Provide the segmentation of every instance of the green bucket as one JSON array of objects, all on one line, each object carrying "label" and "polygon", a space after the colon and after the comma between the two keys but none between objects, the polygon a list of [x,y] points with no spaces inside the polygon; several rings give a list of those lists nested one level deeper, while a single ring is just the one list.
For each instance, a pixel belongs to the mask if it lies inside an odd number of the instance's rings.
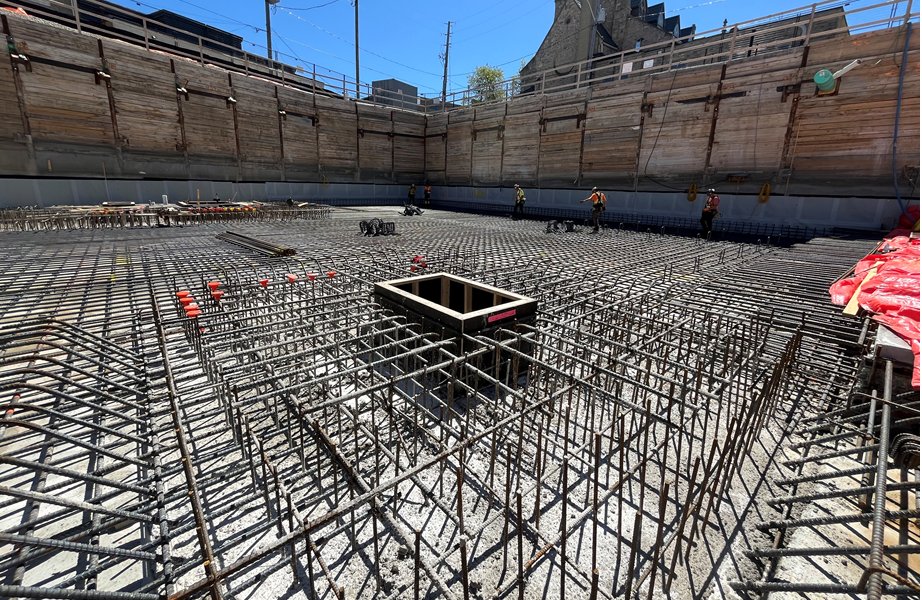
[{"label": "green bucket", "polygon": [[836,82],[832,72],[827,69],[821,69],[815,73],[813,79],[819,91],[824,92],[828,92],[834,90],[836,85]]}]

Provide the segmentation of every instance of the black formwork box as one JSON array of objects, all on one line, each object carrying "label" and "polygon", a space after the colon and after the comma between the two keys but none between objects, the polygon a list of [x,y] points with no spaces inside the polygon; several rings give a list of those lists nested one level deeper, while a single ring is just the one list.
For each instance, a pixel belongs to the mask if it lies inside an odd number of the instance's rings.
[{"label": "black formwork box", "polygon": [[[453,342],[446,349],[455,356],[462,357],[467,353],[482,348],[482,344],[465,340],[463,334],[486,337],[499,342],[507,341],[510,336],[502,337],[501,330],[526,333],[525,325],[534,326],[537,309],[537,301],[528,297],[468,279],[441,272],[376,283],[374,289],[376,297],[381,305],[405,316],[410,321],[419,323],[425,333],[435,333],[441,340]],[[529,361],[512,351],[495,349],[469,358],[471,365],[491,377],[513,386],[523,383],[528,371]],[[470,388],[492,386],[461,366],[458,379]],[[534,345],[531,337],[519,336],[510,347],[529,356],[533,355]],[[464,386],[454,386],[456,396],[462,395]]]}]

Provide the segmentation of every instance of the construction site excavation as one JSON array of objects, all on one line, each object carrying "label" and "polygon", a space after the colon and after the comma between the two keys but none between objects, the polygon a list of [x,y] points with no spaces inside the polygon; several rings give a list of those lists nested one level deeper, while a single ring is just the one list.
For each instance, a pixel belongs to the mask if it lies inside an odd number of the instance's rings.
[{"label": "construction site excavation", "polygon": [[[0,2],[7,53],[0,62],[0,470],[0,598],[88,600],[466,600],[841,599],[919,598],[919,12],[912,2],[826,3],[704,33],[666,23],[646,2],[605,2],[609,16],[624,8],[626,27],[657,27],[667,41],[611,51],[616,25],[596,23],[605,51],[563,75],[540,51],[503,97],[384,100],[359,84],[260,58],[166,18],[90,0],[77,3]],[[558,1],[554,27],[592,9]],[[843,132],[828,123],[859,120],[863,125]]]}]

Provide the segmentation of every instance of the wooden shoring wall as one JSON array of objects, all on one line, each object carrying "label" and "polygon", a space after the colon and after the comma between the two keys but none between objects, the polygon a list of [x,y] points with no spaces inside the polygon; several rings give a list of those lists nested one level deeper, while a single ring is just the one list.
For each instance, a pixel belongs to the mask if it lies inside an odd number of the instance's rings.
[{"label": "wooden shoring wall", "polygon": [[404,182],[424,177],[426,115],[363,104],[341,98],[316,95],[180,58],[174,58],[115,40],[102,39],[11,14],[3,16],[3,29],[28,62],[7,54],[0,61],[0,175],[29,176],[138,178],[185,178],[240,181]]},{"label": "wooden shoring wall", "polygon": [[[20,176],[190,178],[231,180],[407,183],[428,180],[437,185],[567,188],[600,185],[609,189],[684,190],[693,182],[747,193],[770,181],[776,193],[892,193],[897,92],[907,28],[901,27],[823,40],[784,52],[603,83],[545,95],[515,97],[505,103],[472,106],[430,115],[308,93],[119,42],[57,28],[40,20],[4,14],[2,28],[28,62],[9,54],[0,63],[0,175]],[[917,193],[919,158],[919,32],[915,26],[910,37],[895,155],[898,184],[909,197]],[[841,79],[836,94],[818,96],[811,77],[820,68],[839,69],[857,58],[863,62]]]}]

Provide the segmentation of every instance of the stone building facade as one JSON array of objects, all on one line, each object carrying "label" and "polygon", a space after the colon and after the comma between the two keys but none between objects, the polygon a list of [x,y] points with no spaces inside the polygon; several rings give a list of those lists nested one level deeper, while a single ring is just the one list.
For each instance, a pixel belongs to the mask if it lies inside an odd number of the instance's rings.
[{"label": "stone building facade", "polygon": [[556,0],[554,22],[537,52],[520,72],[523,87],[533,85],[537,74],[550,70],[560,79],[577,75],[576,63],[647,45],[679,37],[694,36],[695,25],[682,29],[679,16],[666,18],[664,3],[649,5],[646,0]]},{"label": "stone building facade", "polygon": [[649,5],[642,0],[556,0],[555,20],[536,54],[519,73],[523,93],[548,92],[568,88],[578,81],[580,86],[599,81],[608,82],[666,68],[683,68],[748,57],[768,52],[775,52],[802,45],[806,42],[808,28],[813,36],[849,36],[843,6],[814,12],[809,10],[778,18],[750,21],[742,27],[726,26],[703,37],[696,37],[696,26],[682,27],[678,16],[666,17],[664,3]]}]

